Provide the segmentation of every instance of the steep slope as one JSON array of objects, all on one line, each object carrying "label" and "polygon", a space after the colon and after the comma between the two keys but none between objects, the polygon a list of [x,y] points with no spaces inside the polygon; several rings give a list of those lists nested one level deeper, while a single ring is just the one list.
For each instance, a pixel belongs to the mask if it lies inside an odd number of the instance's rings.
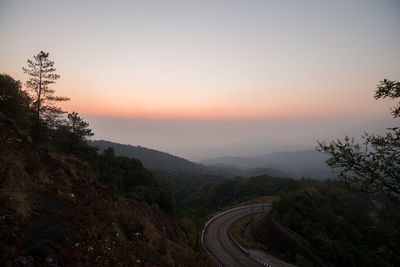
[{"label": "steep slope", "polygon": [[97,140],[93,141],[89,141],[88,144],[94,147],[97,147],[101,151],[110,147],[112,147],[115,151],[116,155],[121,156],[125,156],[138,159],[142,162],[145,167],[151,169],[159,169],[169,171],[187,171],[202,170],[203,166],[194,163],[182,158],[160,151],[139,146],[135,146],[116,143],[103,140]]},{"label": "steep slope", "polygon": [[19,265],[62,266],[90,265],[95,266],[115,265],[132,266],[206,266],[210,264],[205,257],[196,257],[187,246],[186,235],[176,223],[157,209],[151,207],[146,204],[116,196],[106,187],[100,185],[88,165],[71,156],[59,155],[49,147],[33,145],[28,136],[15,127],[12,121],[0,116],[0,259],[3,266]]}]

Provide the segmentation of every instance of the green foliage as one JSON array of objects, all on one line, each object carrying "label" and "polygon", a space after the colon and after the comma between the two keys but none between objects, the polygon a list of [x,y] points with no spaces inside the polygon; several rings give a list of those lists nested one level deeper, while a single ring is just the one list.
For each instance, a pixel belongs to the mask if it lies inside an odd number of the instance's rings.
[{"label": "green foliage", "polygon": [[391,222],[383,217],[387,210],[381,210],[381,216],[373,218],[369,215],[378,212],[367,195],[353,194],[330,185],[317,188],[310,188],[301,192],[291,192],[283,194],[279,200],[273,203],[273,209],[285,225],[300,234],[316,248],[324,259],[332,263],[336,266],[386,266],[395,265],[399,260],[399,235],[398,226],[399,212],[392,212],[397,221]]},{"label": "green foliage", "polygon": [[[386,99],[384,98],[396,99],[400,97],[400,82],[387,80],[388,79],[385,79],[379,83],[377,89],[375,93],[375,99],[381,99],[379,98]],[[398,106],[393,109],[392,110],[392,114],[394,118],[396,118],[400,117],[400,104],[399,102]]]},{"label": "green foliage", "polygon": [[92,133],[88,123],[83,120],[76,112],[68,113],[67,119],[54,130],[52,136],[53,141],[56,145],[60,151],[67,153],[75,154],[76,156],[80,156],[87,155],[88,151],[90,154],[90,150],[95,150],[87,145],[87,138],[94,135]]},{"label": "green foliage", "polygon": [[93,133],[92,133],[88,123],[84,121],[81,117],[78,116],[78,113],[74,112],[71,113],[67,115],[67,125],[66,125],[69,129],[70,133],[75,140],[76,138],[76,141],[86,141],[88,137],[93,136]]},{"label": "green foliage", "polygon": [[178,212],[182,211],[184,201],[190,197],[198,191],[204,185],[211,182],[218,182],[227,179],[223,177],[205,173],[206,174],[196,174],[185,172],[173,172],[158,170],[151,170],[156,176],[161,177],[169,181],[172,185],[175,199],[176,199]]},{"label": "green foliage", "polygon": [[[344,141],[338,139],[329,143],[323,142],[319,142],[318,151],[328,154],[332,156],[326,161],[329,166],[338,172],[338,176],[342,178],[348,185],[359,190],[372,193],[382,192],[393,197],[398,197],[400,193],[400,128],[399,127],[389,128],[387,133],[383,136],[371,135],[366,134],[362,137],[364,141],[362,146],[355,142],[353,138],[345,137]],[[375,99],[384,98],[397,99],[400,95],[400,82],[385,80],[381,81],[375,94]],[[393,109],[392,113],[395,119],[400,116],[400,103],[399,106]]]},{"label": "green foliage", "polygon": [[184,215],[191,215],[195,214],[198,216],[202,216],[224,207],[232,205],[266,195],[274,195],[283,190],[286,190],[296,182],[292,179],[278,178],[266,176],[256,176],[258,177],[228,179],[221,181],[208,183],[202,186],[199,191],[190,197],[183,203]]},{"label": "green foliage", "polygon": [[142,163],[136,159],[125,157],[121,157],[115,156],[114,148],[108,148],[98,155],[98,156],[94,163],[94,168],[100,181],[111,186],[115,192],[137,200],[151,204],[156,204],[161,209],[169,213],[173,213],[175,206],[175,202],[172,194],[171,185],[164,179],[159,178],[153,175],[150,171],[143,167]]},{"label": "green foliage", "polygon": [[25,127],[29,127],[30,123],[29,116],[29,107],[31,100],[27,93],[22,90],[21,82],[13,79],[12,77],[6,74],[0,74],[0,111],[10,118],[14,119],[21,125]]}]

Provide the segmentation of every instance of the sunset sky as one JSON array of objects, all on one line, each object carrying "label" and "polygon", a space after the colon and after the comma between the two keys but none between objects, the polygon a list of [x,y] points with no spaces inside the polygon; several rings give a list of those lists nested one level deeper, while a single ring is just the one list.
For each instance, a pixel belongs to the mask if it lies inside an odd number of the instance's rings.
[{"label": "sunset sky", "polygon": [[388,101],[374,101],[373,95],[377,82],[384,79],[400,80],[400,0],[323,1],[213,0],[151,1],[38,1],[0,0],[0,71],[24,82],[26,78],[21,69],[31,57],[41,50],[49,52],[61,77],[54,87],[58,95],[72,98],[63,108],[76,111],[90,123],[96,138],[154,148],[194,160],[215,156],[264,154],[275,151],[313,148],[318,140],[361,134],[365,131],[380,133],[399,122],[390,118],[389,109],[395,103]]}]

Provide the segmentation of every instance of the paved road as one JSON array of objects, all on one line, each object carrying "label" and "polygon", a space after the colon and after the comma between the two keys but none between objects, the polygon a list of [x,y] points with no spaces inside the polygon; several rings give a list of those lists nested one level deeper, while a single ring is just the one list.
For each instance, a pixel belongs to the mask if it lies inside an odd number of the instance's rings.
[{"label": "paved road", "polygon": [[263,265],[253,259],[235,244],[230,237],[229,230],[232,224],[237,220],[247,215],[251,214],[253,207],[253,212],[256,213],[267,211],[270,207],[266,205],[246,206],[230,210],[216,216],[209,221],[204,228],[202,236],[203,246],[208,253],[210,254],[223,266],[231,267],[238,266],[258,267]]}]

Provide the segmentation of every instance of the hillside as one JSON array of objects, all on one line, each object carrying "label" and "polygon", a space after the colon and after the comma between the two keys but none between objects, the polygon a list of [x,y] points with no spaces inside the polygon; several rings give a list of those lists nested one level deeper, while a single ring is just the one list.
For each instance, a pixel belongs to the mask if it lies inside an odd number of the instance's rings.
[{"label": "hillside", "polygon": [[59,154],[50,145],[37,145],[32,143],[29,135],[15,126],[14,122],[0,113],[0,213],[0,261],[3,266],[19,265],[38,266],[80,266],[84,265],[99,266],[111,265],[136,266],[206,266],[210,264],[206,258],[201,256],[195,257],[189,246],[187,235],[175,222],[157,208],[141,202],[115,195],[110,189],[99,183],[90,166],[73,156]]},{"label": "hillside", "polygon": [[260,167],[265,165],[264,161],[248,157],[230,156],[225,156],[227,157],[223,157],[211,158],[199,161],[200,164],[203,164],[209,166],[219,165],[232,166],[243,169]]},{"label": "hillside", "polygon": [[126,145],[108,141],[102,140],[97,140],[93,141],[88,141],[88,145],[99,148],[99,152],[100,152],[110,147],[114,149],[117,156],[124,156],[139,159],[143,164],[146,168],[153,169],[158,169],[168,171],[180,171],[184,172],[201,171],[204,167],[198,164],[196,164],[185,159],[160,151],[139,146]]},{"label": "hillside", "polygon": [[110,147],[113,148],[117,156],[124,156],[139,159],[146,168],[159,171],[179,173],[185,173],[189,175],[219,176],[229,178],[237,176],[242,176],[267,175],[281,177],[288,177],[289,175],[284,172],[271,168],[256,168],[257,166],[244,169],[234,166],[222,164],[218,164],[206,166],[202,164],[198,164],[177,156],[164,152],[139,146],[135,146],[123,144],[102,140],[97,140],[93,141],[88,141],[88,145],[99,148],[99,153]]},{"label": "hillside", "polygon": [[296,178],[304,177],[318,179],[329,179],[337,177],[331,172],[331,169],[326,165],[325,160],[328,158],[323,154],[317,151],[307,150],[308,151],[285,152],[278,152],[264,155],[248,157],[221,157],[203,160],[198,163],[200,163],[209,166],[221,165],[221,164],[242,169],[268,168],[276,170],[282,173],[286,173],[290,176]]},{"label": "hillside", "polygon": [[298,187],[299,183],[307,183],[307,180],[300,181],[296,181],[292,179],[272,177],[266,175],[253,177],[228,179],[221,181],[210,182],[202,186],[196,193],[192,193],[183,203],[186,212],[205,216],[210,213],[214,212],[219,209],[264,196],[274,196],[291,188]]},{"label": "hillside", "polygon": [[[314,252],[329,266],[398,266],[400,258],[398,242],[399,242],[399,203],[381,196],[362,193],[349,192],[340,187],[328,186],[310,187],[302,191],[292,192],[281,196],[279,200],[273,203],[273,217],[298,234],[308,242]],[[258,242],[265,244],[272,250],[277,250],[279,242],[271,238],[270,220],[267,218],[256,227],[255,237]],[[285,256],[297,263],[301,258],[293,252]]]}]

